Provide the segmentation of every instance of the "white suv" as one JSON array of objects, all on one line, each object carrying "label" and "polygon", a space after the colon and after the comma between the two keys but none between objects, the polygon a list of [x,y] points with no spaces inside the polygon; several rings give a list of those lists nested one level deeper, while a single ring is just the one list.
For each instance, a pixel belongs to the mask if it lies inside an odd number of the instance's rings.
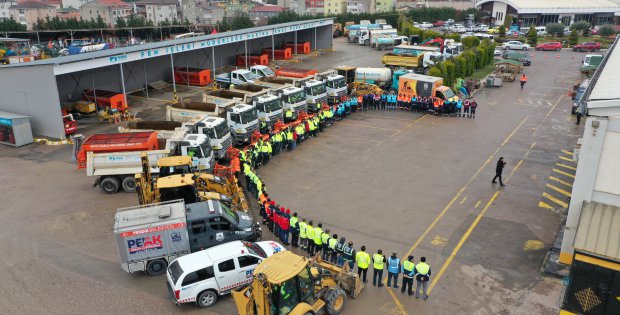
[{"label": "white suv", "polygon": [[519,41],[507,41],[509,42],[505,42],[502,44],[502,48],[506,50],[528,50],[531,48],[529,44],[525,44]]},{"label": "white suv", "polygon": [[228,293],[234,289],[252,282],[254,270],[262,260],[278,252],[287,250],[280,244],[273,241],[265,241],[254,243],[239,241],[234,241],[196,252],[176,259],[167,268],[167,283],[169,294],[175,304],[194,302],[201,307],[207,307],[215,304],[219,296]]}]

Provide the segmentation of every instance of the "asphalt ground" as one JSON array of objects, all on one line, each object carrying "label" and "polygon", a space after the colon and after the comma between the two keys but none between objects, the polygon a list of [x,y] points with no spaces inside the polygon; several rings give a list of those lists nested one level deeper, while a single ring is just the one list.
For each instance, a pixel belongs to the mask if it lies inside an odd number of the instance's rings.
[{"label": "asphalt ground", "polygon": [[[433,272],[430,297],[424,302],[390,289],[368,286],[356,300],[348,300],[343,314],[557,314],[562,286],[559,280],[541,277],[539,271],[545,252],[552,243],[559,223],[559,213],[538,206],[546,181],[563,150],[571,150],[582,129],[571,120],[569,99],[565,96],[569,86],[577,80],[581,53],[563,52],[533,52],[532,66],[525,69],[530,82],[520,91],[517,82],[507,83],[501,88],[484,89],[476,95],[479,107],[476,119],[431,116],[406,112],[385,112],[373,111],[357,113],[303,144],[294,152],[281,155],[259,170],[273,199],[354,242],[356,247],[366,245],[371,254],[381,248],[387,255],[397,251],[399,258],[411,253],[417,260],[426,255]],[[137,204],[137,196],[124,193],[105,195],[91,185],[95,181],[76,168],[69,146],[30,145],[20,148],[0,147],[0,196],[3,218],[0,222],[0,278],[0,308],[5,314],[168,313],[236,314],[231,297],[224,297],[212,308],[203,311],[192,305],[174,306],[168,299],[164,278],[125,273],[119,266],[116,247],[111,230],[116,209]],[[343,64],[354,66],[379,66],[382,53],[337,39],[334,52],[310,58],[295,66],[324,70]],[[142,119],[163,119],[163,107],[170,93],[152,96],[162,101],[131,97],[130,104]],[[503,156],[508,163],[503,175],[507,186],[501,189],[490,183],[498,156]],[[80,121],[80,132],[87,134],[112,130],[116,127],[105,123]],[[184,88],[181,94],[199,93],[200,89]]]}]

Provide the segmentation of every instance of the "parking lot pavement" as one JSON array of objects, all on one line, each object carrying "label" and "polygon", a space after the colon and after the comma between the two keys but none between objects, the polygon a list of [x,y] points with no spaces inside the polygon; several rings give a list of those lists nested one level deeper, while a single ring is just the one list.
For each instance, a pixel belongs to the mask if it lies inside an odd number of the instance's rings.
[{"label": "parking lot pavement", "polygon": [[[479,113],[476,119],[438,117],[402,112],[370,112],[358,113],[303,144],[293,153],[282,154],[259,171],[274,198],[304,216],[322,222],[329,228],[373,252],[380,247],[387,253],[395,251],[402,256],[410,250],[416,259],[425,254],[429,259],[435,281],[430,299],[424,302],[369,286],[357,300],[348,300],[344,314],[410,313],[423,314],[469,313],[486,314],[496,313],[555,314],[561,286],[557,281],[540,277],[537,270],[559,224],[558,213],[537,207],[541,193],[560,151],[571,147],[582,130],[570,120],[570,103],[565,96],[568,86],[577,79],[580,54],[562,51],[558,59],[555,53],[534,52],[532,66],[526,69],[530,82],[522,92],[515,83],[507,83],[500,89],[486,89],[477,94]],[[128,194],[105,195],[92,186],[94,180],[76,168],[69,146],[30,145],[20,148],[0,148],[0,162],[8,167],[0,168],[0,198],[3,202],[0,230],[2,257],[0,261],[0,308],[8,314],[25,313],[101,314],[106,313],[159,314],[176,312],[210,314],[234,314],[236,310],[230,297],[224,297],[208,312],[189,305],[176,307],[168,300],[164,278],[127,274],[120,268],[111,229],[116,208],[137,204],[137,196]],[[337,39],[336,52],[310,58],[297,66],[324,70],[342,64],[357,66],[380,66],[381,53]],[[171,94],[165,92],[156,101],[135,98],[131,104],[141,118],[163,119],[164,107]],[[504,176],[509,179],[508,186],[500,190],[490,184],[496,158],[501,155],[509,162]],[[81,133],[112,131],[117,127],[106,123],[81,121]]]}]

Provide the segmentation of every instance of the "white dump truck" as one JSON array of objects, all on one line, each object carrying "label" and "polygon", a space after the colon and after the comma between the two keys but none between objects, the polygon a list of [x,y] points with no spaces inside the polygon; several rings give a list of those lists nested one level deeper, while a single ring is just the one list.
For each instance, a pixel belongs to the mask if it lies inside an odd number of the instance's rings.
[{"label": "white dump truck", "polygon": [[281,98],[284,113],[289,109],[293,111],[294,120],[296,120],[300,112],[307,112],[307,101],[304,89],[297,87],[293,86],[289,86],[281,89],[273,90],[271,93]]},{"label": "white dump truck", "polygon": [[268,95],[255,96],[252,100],[252,104],[256,107],[258,114],[259,120],[266,122],[269,127],[273,127],[273,126],[278,120],[282,120],[283,114],[283,108],[281,98],[275,95],[267,94]]},{"label": "white dump truck", "polygon": [[309,113],[314,113],[319,112],[321,104],[327,102],[327,91],[325,82],[313,79],[301,81],[297,85],[303,88],[306,95],[307,103],[307,109]]},{"label": "white dump truck", "polygon": [[324,72],[317,75],[317,80],[323,81],[326,85],[327,95],[327,102],[330,104],[335,104],[340,103],[341,98],[347,94],[347,85],[346,80],[344,76],[338,74],[336,70],[331,70]]},{"label": "white dump truck", "polygon": [[235,87],[230,87],[229,91],[234,92],[242,93],[245,94],[244,100],[245,98],[245,100],[262,95],[267,95],[270,89],[269,87],[268,87],[255,84],[242,84],[238,85],[233,86]]}]

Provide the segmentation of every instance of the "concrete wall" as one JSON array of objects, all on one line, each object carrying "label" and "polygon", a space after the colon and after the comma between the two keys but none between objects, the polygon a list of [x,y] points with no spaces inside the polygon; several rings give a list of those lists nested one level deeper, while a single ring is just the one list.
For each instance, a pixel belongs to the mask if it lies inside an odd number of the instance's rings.
[{"label": "concrete wall", "polygon": [[30,116],[33,135],[61,139],[65,138],[61,112],[57,87],[53,72],[53,67],[49,64],[44,66],[7,68],[0,69],[3,79],[0,85],[0,110],[12,113]]}]

